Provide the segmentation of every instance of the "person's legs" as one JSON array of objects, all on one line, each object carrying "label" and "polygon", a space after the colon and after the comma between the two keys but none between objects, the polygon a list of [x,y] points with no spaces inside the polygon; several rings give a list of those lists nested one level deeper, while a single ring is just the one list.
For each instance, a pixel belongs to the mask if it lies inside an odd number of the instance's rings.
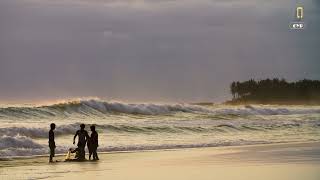
[{"label": "person's legs", "polygon": [[95,160],[99,160],[97,153],[97,147],[94,147],[93,150],[93,159]]},{"label": "person's legs", "polygon": [[50,153],[49,162],[53,162],[53,158],[55,154],[55,148],[54,147],[50,147]]},{"label": "person's legs", "polygon": [[93,155],[93,159],[95,160],[99,160],[98,155],[97,157],[97,152],[94,152]]},{"label": "person's legs", "polygon": [[93,152],[91,147],[88,147],[89,151],[89,160],[91,160],[91,157]]},{"label": "person's legs", "polygon": [[92,146],[88,141],[87,146],[89,153],[89,160],[91,160],[91,158],[93,151],[92,152],[93,148]]},{"label": "person's legs", "polygon": [[79,146],[79,160],[84,160],[85,158],[85,146],[81,146],[80,148]]},{"label": "person's legs", "polygon": [[50,154],[49,158],[49,162],[53,162],[53,158],[51,154]]}]

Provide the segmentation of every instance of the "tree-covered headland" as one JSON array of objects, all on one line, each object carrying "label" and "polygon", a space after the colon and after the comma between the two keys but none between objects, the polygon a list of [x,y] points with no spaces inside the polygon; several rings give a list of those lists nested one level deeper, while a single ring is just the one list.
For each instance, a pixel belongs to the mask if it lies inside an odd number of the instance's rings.
[{"label": "tree-covered headland", "polygon": [[230,86],[230,91],[232,95],[233,99],[231,101],[227,101],[227,104],[247,104],[251,103],[266,104],[320,104],[320,80],[310,80],[306,79],[295,82],[288,82],[284,79],[273,78],[275,79],[256,80],[252,79],[247,81],[239,82],[232,82]]}]

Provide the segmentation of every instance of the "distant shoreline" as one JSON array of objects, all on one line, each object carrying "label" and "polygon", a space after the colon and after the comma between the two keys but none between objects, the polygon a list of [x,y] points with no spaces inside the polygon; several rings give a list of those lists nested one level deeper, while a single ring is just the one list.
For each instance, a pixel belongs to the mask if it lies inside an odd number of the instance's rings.
[{"label": "distant shoreline", "polygon": [[211,102],[205,102],[189,103],[192,105],[206,106],[221,105],[235,105],[233,106],[240,105],[298,105],[315,106],[319,106],[320,104],[320,102],[316,101],[274,101],[270,102],[258,101],[242,100],[238,100],[228,100],[224,102],[219,103]]},{"label": "distant shoreline", "polygon": [[228,105],[259,105],[257,104],[266,105],[301,105],[316,106],[320,105],[320,102],[316,101],[274,101],[270,102],[260,101],[240,100],[228,100],[230,101],[226,101],[223,103],[221,104]]},{"label": "distant shoreline", "polygon": [[258,80],[252,79],[245,81],[241,82],[237,81],[230,84],[230,92],[232,95],[232,100],[227,101],[223,104],[231,105],[250,104],[258,104],[281,105],[320,105],[320,80],[314,80],[304,79],[299,81],[293,82],[288,82],[284,79],[273,78],[275,79],[270,79]]}]

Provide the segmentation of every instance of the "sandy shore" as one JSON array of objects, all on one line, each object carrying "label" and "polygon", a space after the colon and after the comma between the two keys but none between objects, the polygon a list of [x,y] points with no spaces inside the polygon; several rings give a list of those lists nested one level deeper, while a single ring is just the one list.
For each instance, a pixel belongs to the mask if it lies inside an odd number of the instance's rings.
[{"label": "sandy shore", "polygon": [[[0,179],[86,179],[119,179],[123,180],[148,179],[156,180],[169,179],[181,180],[196,179],[206,180],[219,179],[229,180],[233,179],[242,180],[254,179],[265,180],[320,180],[320,142],[311,142],[309,143],[297,143],[247,146],[227,147],[203,148],[172,150],[137,152],[109,153],[100,154],[100,161],[72,162],[59,162],[51,164],[47,163],[47,157],[38,157],[19,159],[13,159],[9,161],[0,161]],[[63,161],[64,156],[58,156],[57,160]]]}]

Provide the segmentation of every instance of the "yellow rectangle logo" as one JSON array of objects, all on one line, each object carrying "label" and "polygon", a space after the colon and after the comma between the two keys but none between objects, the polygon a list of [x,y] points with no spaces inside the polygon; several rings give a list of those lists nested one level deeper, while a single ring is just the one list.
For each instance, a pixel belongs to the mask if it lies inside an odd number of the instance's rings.
[{"label": "yellow rectangle logo", "polygon": [[296,18],[300,20],[302,20],[304,15],[303,9],[304,8],[300,6],[296,8]]}]

